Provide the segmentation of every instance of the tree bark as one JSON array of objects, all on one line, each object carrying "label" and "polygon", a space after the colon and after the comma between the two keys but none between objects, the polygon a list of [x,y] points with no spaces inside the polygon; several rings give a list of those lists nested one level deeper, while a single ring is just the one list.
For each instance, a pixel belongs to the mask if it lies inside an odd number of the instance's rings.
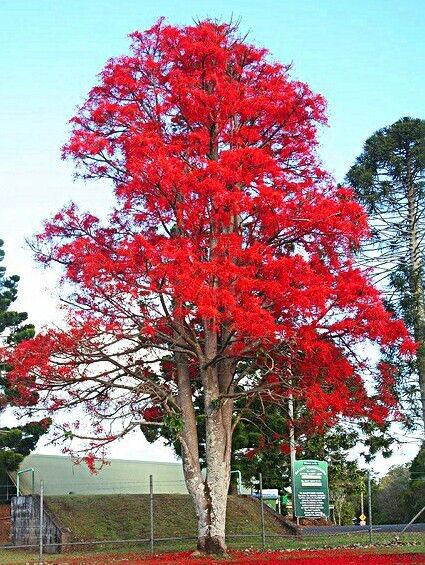
[{"label": "tree bark", "polygon": [[210,554],[222,554],[226,552],[225,533],[227,500],[230,478],[232,412],[231,407],[226,404],[219,406],[214,402],[214,388],[209,384],[216,379],[210,374],[216,372],[212,369],[208,369],[205,378],[209,388],[206,392],[206,405],[208,402],[208,410],[206,414],[206,476],[203,478],[200,467],[197,440],[195,447],[194,432],[185,425],[185,429],[181,434],[183,466],[187,488],[193,499],[198,521],[198,550]]},{"label": "tree bark", "polygon": [[184,427],[179,436],[182,452],[183,471],[187,488],[194,502],[198,523],[198,536],[202,538],[205,534],[206,514],[206,502],[204,494],[204,481],[201,469],[199,454],[199,443],[196,418],[187,360],[186,355],[179,353],[175,353],[178,383],[178,400],[184,423]]},{"label": "tree bark", "polygon": [[199,457],[199,441],[189,373],[185,355],[176,352],[179,397],[179,404],[185,425],[179,436],[182,449],[183,467],[186,485],[194,503],[198,522],[198,551],[210,554],[222,554],[226,552],[225,531],[227,500],[230,478],[232,423],[233,404],[231,400],[220,401],[220,392],[230,388],[233,376],[231,363],[227,362],[211,366],[201,371],[204,393],[206,437],[206,476],[203,478]]},{"label": "tree bark", "polygon": [[225,532],[227,497],[230,482],[231,440],[232,432],[231,401],[217,404],[218,396],[216,387],[210,385],[216,381],[216,369],[208,369],[204,377],[209,389],[206,393],[206,469],[205,490],[206,508],[207,508],[205,529],[200,540],[200,546],[208,553],[222,553],[226,552]]},{"label": "tree bark", "polygon": [[217,351],[217,335],[214,329],[206,329],[206,361],[201,372],[204,397],[206,436],[206,473],[205,484],[206,520],[203,530],[199,533],[198,548],[208,553],[217,554],[226,552],[225,532],[227,501],[227,497],[230,481],[232,426],[233,403],[230,399],[220,400],[220,395],[231,390],[233,375],[233,366],[229,360],[216,361]]}]

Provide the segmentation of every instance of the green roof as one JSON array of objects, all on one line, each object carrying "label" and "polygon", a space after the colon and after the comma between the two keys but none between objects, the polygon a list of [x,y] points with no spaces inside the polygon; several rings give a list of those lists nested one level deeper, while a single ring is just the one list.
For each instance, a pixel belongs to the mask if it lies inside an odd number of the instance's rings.
[{"label": "green roof", "polygon": [[[95,474],[91,474],[85,463],[75,464],[71,457],[64,456],[31,454],[23,460],[20,469],[34,468],[35,477],[35,492],[40,493],[40,481],[43,480],[45,495],[83,494],[141,494],[149,492],[149,476],[153,475],[154,493],[187,493],[181,463],[140,461],[131,460],[111,459]],[[24,473],[20,477],[22,494],[31,494],[31,473]]]}]

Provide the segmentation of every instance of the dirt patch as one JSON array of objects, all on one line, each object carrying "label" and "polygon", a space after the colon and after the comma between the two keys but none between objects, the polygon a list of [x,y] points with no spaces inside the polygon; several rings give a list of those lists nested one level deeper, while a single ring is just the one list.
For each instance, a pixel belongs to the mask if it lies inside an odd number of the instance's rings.
[{"label": "dirt patch", "polygon": [[10,533],[10,506],[5,504],[0,504],[0,544],[8,543],[11,540],[9,539]]}]

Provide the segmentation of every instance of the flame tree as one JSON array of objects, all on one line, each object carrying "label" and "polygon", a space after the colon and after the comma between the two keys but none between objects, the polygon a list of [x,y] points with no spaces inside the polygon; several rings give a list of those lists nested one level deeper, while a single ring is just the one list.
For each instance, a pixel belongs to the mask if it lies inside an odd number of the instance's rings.
[{"label": "flame tree", "polygon": [[[403,325],[384,310],[378,292],[352,261],[352,254],[368,233],[367,219],[349,189],[336,187],[321,167],[315,152],[317,127],[325,123],[325,102],[304,83],[290,79],[289,68],[271,60],[267,52],[245,42],[235,25],[205,20],[188,27],[174,27],[161,20],[146,32],[132,34],[131,54],[109,60],[72,123],[73,131],[63,155],[75,160],[80,174],[89,179],[111,179],[117,204],[106,222],[71,205],[55,215],[35,242],[40,261],[62,264],[67,288],[72,287],[67,329],[48,329],[10,352],[11,378],[22,395],[37,391],[50,412],[84,405],[93,423],[92,432],[78,423],[64,427],[64,436],[87,439],[87,462],[92,465],[94,451],[142,426],[167,426],[180,441],[186,483],[198,513],[198,549],[212,553],[225,552],[225,519],[233,430],[255,399],[287,399],[289,391],[304,403],[303,426],[314,430],[337,421],[340,416],[384,422],[393,403],[391,367],[369,367],[362,348],[370,341],[382,346],[398,344],[406,353],[412,348]],[[202,402],[206,476],[201,473],[195,400]],[[368,371],[377,380],[374,391],[367,393],[362,376]]]}]

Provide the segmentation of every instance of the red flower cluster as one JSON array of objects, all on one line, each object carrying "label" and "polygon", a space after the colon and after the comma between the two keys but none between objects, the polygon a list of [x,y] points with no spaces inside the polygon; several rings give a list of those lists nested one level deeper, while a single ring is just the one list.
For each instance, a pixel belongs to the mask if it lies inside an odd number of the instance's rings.
[{"label": "red flower cluster", "polygon": [[337,187],[321,167],[316,154],[316,128],[325,122],[325,102],[304,83],[291,79],[285,66],[270,60],[266,52],[242,41],[230,25],[206,21],[180,29],[160,21],[147,32],[132,34],[131,54],[110,60],[75,119],[70,142],[64,147],[64,157],[75,159],[84,177],[109,179],[113,181],[117,206],[106,223],[71,206],[56,215],[38,238],[40,261],[58,262],[65,267],[64,280],[75,287],[67,331],[49,330],[20,345],[8,356],[13,368],[9,375],[21,392],[45,391],[45,402],[53,408],[83,402],[94,419],[120,418],[131,428],[135,415],[145,414],[146,420],[157,420],[156,403],[174,411],[173,396],[178,386],[173,370],[174,356],[158,369],[163,351],[187,356],[192,382],[196,380],[203,362],[206,330],[216,332],[221,358],[253,364],[253,373],[239,384],[249,396],[251,383],[258,387],[259,352],[274,365],[264,373],[263,388],[286,397],[290,375],[295,397],[306,403],[309,426],[331,425],[339,416],[370,417],[381,423],[396,400],[391,393],[391,371],[381,365],[379,396],[368,396],[361,377],[368,363],[367,349],[372,342],[384,348],[398,344],[402,353],[414,350],[404,326],[387,312],[376,289],[353,262],[354,250],[368,234],[367,217],[349,189]]},{"label": "red flower cluster", "polygon": [[[268,551],[264,552],[242,551],[229,552],[229,562],[239,565],[246,564],[267,565],[279,563],[289,565],[321,565],[325,563],[329,565],[425,565],[425,555],[417,553],[386,553],[379,554],[374,551],[367,551],[348,549],[335,549],[333,550],[299,551]],[[213,565],[218,561],[213,558],[201,557],[197,558],[193,556],[193,552],[179,552],[181,553],[160,554],[150,557],[141,557],[137,554],[119,554],[119,558],[124,559],[138,565],[170,565],[174,564],[205,565]],[[91,564],[98,563],[98,564],[113,560],[115,556],[103,554],[100,558],[89,557],[87,563]],[[77,558],[68,557],[68,562],[73,563],[84,563],[81,557]]]}]

